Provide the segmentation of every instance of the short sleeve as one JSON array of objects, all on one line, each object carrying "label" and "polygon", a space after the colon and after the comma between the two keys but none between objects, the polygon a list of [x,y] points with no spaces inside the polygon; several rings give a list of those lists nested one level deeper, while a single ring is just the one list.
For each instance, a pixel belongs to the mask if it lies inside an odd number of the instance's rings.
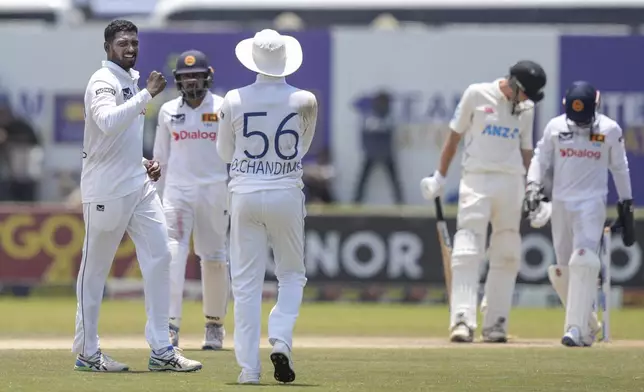
[{"label": "short sleeve", "polygon": [[469,86],[463,94],[455,110],[453,117],[450,122],[450,128],[455,132],[462,134],[470,128],[475,106],[475,91],[473,86]]}]

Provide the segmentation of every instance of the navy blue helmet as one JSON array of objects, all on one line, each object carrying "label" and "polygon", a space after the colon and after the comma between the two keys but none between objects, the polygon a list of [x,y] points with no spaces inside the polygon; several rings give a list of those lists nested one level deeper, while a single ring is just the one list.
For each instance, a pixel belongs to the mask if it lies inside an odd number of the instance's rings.
[{"label": "navy blue helmet", "polygon": [[214,71],[209,62],[205,54],[197,50],[190,50],[183,53],[177,58],[176,67],[173,71],[175,79],[176,86],[182,94],[185,99],[198,99],[203,98],[211,87],[213,82],[213,75]]},{"label": "navy blue helmet", "polygon": [[572,121],[579,125],[587,125],[593,123],[600,104],[600,94],[598,90],[588,82],[584,81],[576,81],[567,89],[566,94],[563,100],[563,104],[565,108],[566,117]]}]

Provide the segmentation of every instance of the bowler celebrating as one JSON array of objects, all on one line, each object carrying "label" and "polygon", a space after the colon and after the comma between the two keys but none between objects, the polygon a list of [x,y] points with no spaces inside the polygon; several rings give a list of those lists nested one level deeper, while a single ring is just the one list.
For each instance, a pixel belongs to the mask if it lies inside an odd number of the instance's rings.
[{"label": "bowler celebrating", "polygon": [[[147,321],[145,332],[148,343],[152,350],[148,366],[150,371],[191,371],[201,369],[201,363],[184,358],[170,343],[168,329],[170,252],[168,246],[167,229],[160,200],[142,162],[144,111],[147,103],[164,89],[166,82],[162,75],[154,70],[150,75],[145,90],[138,89],[139,72],[134,70],[139,44],[137,27],[129,21],[115,20],[106,27],[104,35],[107,58],[102,67],[91,76],[85,92],[85,122],[81,184],[83,211],[86,232],[82,252],[82,259],[77,280],[77,295],[76,332],[72,351],[78,354],[75,370],[106,372],[127,371],[129,367],[112,359],[100,351],[98,335],[99,310],[107,277],[120,242],[126,231],[134,243],[144,282],[145,302]],[[156,165],[146,164],[153,173]]]},{"label": "bowler celebrating", "polygon": [[244,66],[258,75],[255,83],[227,93],[222,106],[217,149],[224,162],[230,162],[231,219],[230,258],[235,322],[234,345],[237,361],[242,369],[238,379],[238,383],[255,384],[259,382],[261,367],[259,352],[261,329],[261,303],[269,242],[273,248],[278,284],[278,298],[268,320],[268,339],[273,348],[270,358],[275,368],[274,377],[281,382],[293,382],[295,377],[291,356],[293,331],[301,303],[306,282],[304,260],[304,233],[305,201],[302,189],[302,159],[309,149],[314,135],[317,116],[317,103],[313,93],[288,85],[284,78],[296,72],[302,62],[302,48],[295,38],[281,35],[274,30],[263,30],[251,38],[241,41],[236,48],[236,56]]},{"label": "bowler celebrating", "polygon": [[450,124],[451,131],[441,153],[439,168],[432,176],[421,180],[421,190],[425,199],[432,200],[441,194],[449,167],[461,138],[465,138],[462,179],[460,183],[457,228],[453,241],[450,337],[452,342],[472,342],[476,323],[480,263],[484,260],[488,225],[492,226],[489,254],[489,269],[485,286],[487,305],[484,310],[482,335],[485,342],[506,342],[508,321],[516,279],[521,260],[521,239],[519,231],[525,185],[524,177],[532,156],[534,105],[544,97],[543,90],[546,83],[546,74],[540,65],[531,61],[520,61],[511,67],[508,76],[490,83],[471,84],[465,91]]},{"label": "bowler celebrating", "polygon": [[[601,327],[596,315],[592,310],[597,288],[597,281],[601,266],[598,254],[606,217],[606,204],[608,173],[610,168],[619,199],[617,227],[621,228],[624,245],[631,246],[634,242],[634,227],[631,182],[621,127],[613,120],[597,112],[600,102],[600,93],[587,81],[574,82],[567,91],[564,101],[565,113],[553,119],[547,124],[528,172],[525,206],[534,227],[540,227],[546,224],[551,213],[552,236],[555,249],[557,266],[550,266],[549,275],[554,287],[566,309],[563,344],[567,346],[590,346]],[[553,172],[552,204],[543,201],[543,182],[546,171],[551,168]]]},{"label": "bowler celebrating", "polygon": [[228,199],[227,181],[228,177],[226,165],[217,154],[216,145],[219,113],[223,98],[209,92],[213,82],[213,70],[204,54],[196,50],[189,50],[178,57],[174,73],[176,85],[182,96],[165,103],[160,110],[153,154],[165,175],[161,178],[159,186],[168,225],[172,260],[170,266],[170,335],[173,346],[178,346],[181,321],[186,265],[191,235],[194,229],[194,243],[196,254],[200,257],[203,298],[203,311],[205,318],[205,335],[202,349],[221,349],[225,333],[223,325],[230,288],[226,244],[228,221],[227,209]]}]

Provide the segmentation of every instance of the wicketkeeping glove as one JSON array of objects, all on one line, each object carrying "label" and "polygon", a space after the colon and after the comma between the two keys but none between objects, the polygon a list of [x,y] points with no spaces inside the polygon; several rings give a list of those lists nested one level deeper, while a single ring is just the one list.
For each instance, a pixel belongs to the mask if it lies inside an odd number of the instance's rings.
[{"label": "wicketkeeping glove", "polygon": [[629,247],[633,245],[635,241],[634,212],[632,201],[633,200],[630,199],[618,202],[617,207],[618,217],[617,221],[613,224],[612,229],[614,231],[621,231],[622,240],[625,246]]},{"label": "wicketkeeping glove", "polygon": [[537,210],[540,204],[544,197],[543,192],[543,187],[539,184],[535,182],[529,182],[526,187],[526,192],[523,205],[523,212],[527,215]]}]

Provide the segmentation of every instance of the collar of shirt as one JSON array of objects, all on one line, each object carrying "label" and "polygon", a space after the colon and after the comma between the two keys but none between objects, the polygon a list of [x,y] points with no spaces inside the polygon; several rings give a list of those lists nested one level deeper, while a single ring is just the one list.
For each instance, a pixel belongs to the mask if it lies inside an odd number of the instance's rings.
[{"label": "collar of shirt", "polygon": [[258,74],[256,79],[256,83],[270,83],[281,84],[285,84],[286,82],[284,77],[274,77],[261,74]]},{"label": "collar of shirt", "polygon": [[112,71],[119,76],[130,79],[136,81],[140,78],[139,72],[133,69],[126,71],[122,68],[113,62],[107,60],[102,62],[102,66],[108,68]]}]

